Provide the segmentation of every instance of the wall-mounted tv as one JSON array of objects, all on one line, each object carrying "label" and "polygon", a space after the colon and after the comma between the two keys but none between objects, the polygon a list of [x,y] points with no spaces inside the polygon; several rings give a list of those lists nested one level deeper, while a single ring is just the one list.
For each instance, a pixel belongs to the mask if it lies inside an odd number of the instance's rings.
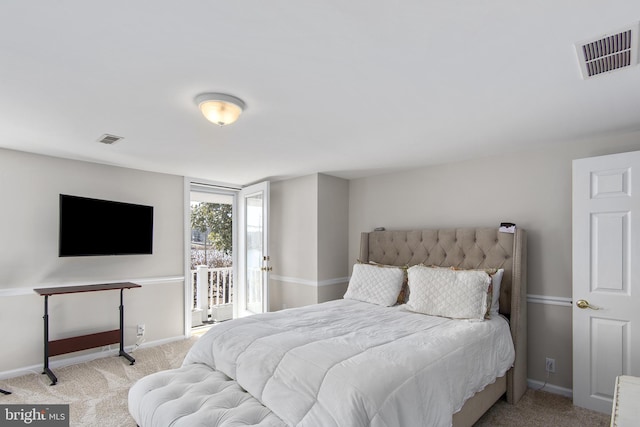
[{"label": "wall-mounted tv", "polygon": [[60,194],[59,211],[59,257],[116,255],[152,254],[153,238],[153,207],[149,206]]}]

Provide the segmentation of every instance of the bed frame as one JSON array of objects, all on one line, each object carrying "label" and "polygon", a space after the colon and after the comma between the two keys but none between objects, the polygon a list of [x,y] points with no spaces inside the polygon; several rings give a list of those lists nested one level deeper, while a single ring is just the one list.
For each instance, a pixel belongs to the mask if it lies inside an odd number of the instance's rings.
[{"label": "bed frame", "polygon": [[516,354],[514,365],[506,374],[468,400],[460,411],[453,415],[453,427],[470,427],[499,399],[506,393],[507,401],[512,404],[517,403],[527,389],[527,328],[526,295],[526,231],[516,228],[515,233],[504,233],[495,228],[457,228],[455,229],[433,229],[402,231],[375,231],[362,233],[359,260],[363,262],[373,262],[390,265],[409,266],[418,264],[454,267],[465,269],[490,268],[504,268],[505,272],[501,284],[499,310],[509,321]]}]

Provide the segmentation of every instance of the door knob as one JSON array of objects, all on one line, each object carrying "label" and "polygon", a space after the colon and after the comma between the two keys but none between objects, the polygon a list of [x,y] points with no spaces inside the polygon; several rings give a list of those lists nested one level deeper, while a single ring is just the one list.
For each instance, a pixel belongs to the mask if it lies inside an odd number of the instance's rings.
[{"label": "door knob", "polygon": [[581,309],[587,309],[587,308],[595,310],[599,310],[599,308],[591,305],[588,301],[581,299],[576,302],[576,306]]}]

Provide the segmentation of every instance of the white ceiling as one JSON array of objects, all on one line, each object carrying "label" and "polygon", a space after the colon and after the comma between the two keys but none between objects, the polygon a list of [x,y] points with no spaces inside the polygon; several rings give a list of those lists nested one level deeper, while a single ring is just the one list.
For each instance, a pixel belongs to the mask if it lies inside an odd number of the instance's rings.
[{"label": "white ceiling", "polygon": [[[322,172],[347,178],[501,153],[588,137],[640,130],[640,65],[587,80],[581,79],[574,43],[616,30],[640,20],[640,0],[434,1],[326,0],[322,1],[266,0],[134,0],[3,0],[0,4],[0,147],[237,184]],[[248,107],[237,123],[220,128],[204,120],[193,101],[201,92],[225,92],[244,99]],[[126,138],[111,146],[95,142],[105,132]]]}]

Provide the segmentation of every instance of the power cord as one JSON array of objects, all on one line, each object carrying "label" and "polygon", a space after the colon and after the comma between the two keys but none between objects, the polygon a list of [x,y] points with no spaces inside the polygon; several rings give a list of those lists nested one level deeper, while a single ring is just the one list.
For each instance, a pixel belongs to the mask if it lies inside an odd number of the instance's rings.
[{"label": "power cord", "polygon": [[548,382],[550,375],[550,371],[547,371],[547,374],[545,380],[543,384],[540,388],[534,390],[537,391],[542,391],[540,390],[544,389]]},{"label": "power cord", "polygon": [[136,343],[132,349],[131,350],[132,354],[137,348],[141,347],[139,346],[145,342],[145,340],[143,336],[138,336]]}]

